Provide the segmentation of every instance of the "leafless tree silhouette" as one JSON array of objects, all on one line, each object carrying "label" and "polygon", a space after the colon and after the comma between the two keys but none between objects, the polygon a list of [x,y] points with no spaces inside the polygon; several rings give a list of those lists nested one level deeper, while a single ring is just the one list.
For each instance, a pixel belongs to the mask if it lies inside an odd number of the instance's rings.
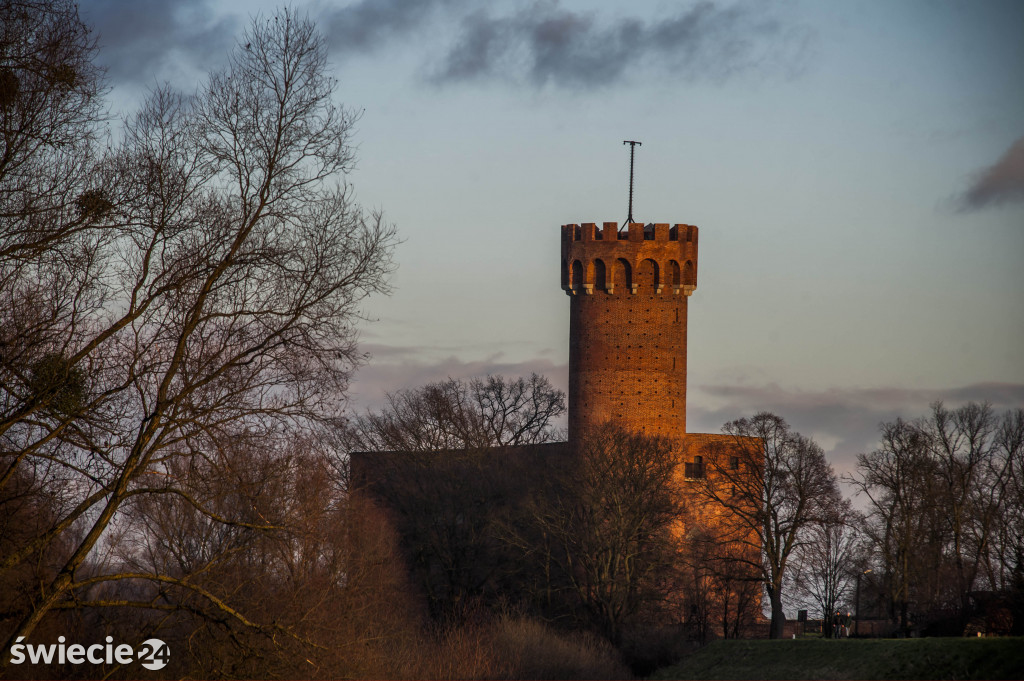
[{"label": "leafless tree silhouette", "polygon": [[98,585],[126,579],[177,584],[241,623],[253,621],[195,582],[157,568],[127,570],[111,557],[135,510],[170,497],[227,531],[281,531],[281,522],[249,505],[223,507],[197,491],[195,478],[240,450],[232,445],[257,439],[268,452],[338,416],[350,373],[360,357],[354,340],[360,302],[370,293],[386,291],[395,229],[359,208],[343,179],[355,160],[350,138],[357,115],[332,103],[336,84],[326,73],[326,47],[310,22],[288,10],[254,20],[223,72],[213,74],[191,98],[158,88],[124,130],[123,141],[110,151],[97,152],[99,75],[91,65],[93,46],[71,3],[61,2],[4,2],[2,84],[5,153],[0,162],[0,296],[0,490],[27,484],[54,499],[52,519],[0,557],[0,578],[56,543],[68,543],[64,558],[23,603],[9,640],[29,634],[49,611],[82,600]]},{"label": "leafless tree silhouette", "polygon": [[695,489],[707,503],[708,513],[725,513],[729,522],[716,523],[718,540],[736,546],[735,557],[758,572],[771,604],[770,637],[781,638],[785,620],[782,595],[786,575],[795,551],[806,538],[807,530],[831,518],[841,500],[836,477],[819,446],[811,440],[793,431],[782,418],[767,412],[761,412],[752,417],[729,422],[722,429],[729,439],[712,443],[706,451],[705,465],[708,470]]}]

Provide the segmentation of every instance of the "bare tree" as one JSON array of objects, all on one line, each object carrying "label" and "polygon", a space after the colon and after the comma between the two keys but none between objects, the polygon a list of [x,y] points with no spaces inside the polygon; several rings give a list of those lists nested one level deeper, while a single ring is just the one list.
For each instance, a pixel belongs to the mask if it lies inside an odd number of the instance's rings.
[{"label": "bare tree", "polygon": [[857,474],[848,478],[869,499],[869,538],[880,551],[884,576],[887,581],[891,612],[897,618],[902,631],[909,632],[909,609],[916,578],[922,559],[938,563],[939,556],[934,549],[933,533],[936,499],[934,462],[928,455],[927,436],[914,424],[898,419],[894,422],[883,424],[881,447],[869,454],[858,455]]},{"label": "bare tree", "polygon": [[748,560],[751,549],[749,545],[736,541],[734,533],[701,516],[699,503],[683,523],[689,528],[683,546],[684,583],[682,590],[682,614],[693,637],[703,642],[716,629],[723,638],[739,638],[747,634],[746,626],[757,620],[761,609],[762,593],[761,571]]},{"label": "bare tree", "polygon": [[428,452],[447,450],[478,450],[490,447],[530,445],[552,441],[560,434],[553,421],[565,412],[565,393],[552,386],[546,377],[533,373],[529,378],[495,375],[464,381],[453,379],[388,394],[386,407],[376,412],[371,411],[348,421],[340,430],[344,448],[350,451],[379,452],[383,451]]},{"label": "bare tree", "polygon": [[[102,74],[92,63],[96,46],[70,0],[0,1],[0,126],[3,146],[0,152],[0,438],[17,425],[23,430],[37,425],[40,413],[59,414],[76,405],[83,387],[83,374],[63,354],[83,316],[103,301],[95,265],[97,244],[101,242],[96,221],[105,213],[106,205],[91,183],[96,157],[96,139],[102,134],[101,115]],[[1,439],[4,458],[0,464],[0,487],[12,482],[20,457],[10,458],[16,447]]]},{"label": "bare tree", "polygon": [[1019,409],[1005,414],[999,426],[996,441],[1000,454],[1008,463],[1007,482],[1002,512],[999,516],[994,540],[997,566],[996,584],[1006,593],[1014,614],[1013,634],[1024,634],[1024,409]]},{"label": "bare tree", "polygon": [[[159,89],[126,128],[121,145],[95,162],[78,156],[82,190],[73,202],[53,200],[69,218],[39,232],[41,216],[29,209],[4,218],[3,296],[10,302],[0,398],[0,486],[21,475],[52,495],[58,508],[53,521],[0,560],[0,571],[11,571],[49,545],[75,536],[67,558],[51,578],[42,582],[17,624],[8,630],[10,641],[29,634],[51,609],[67,607],[84,590],[120,580],[176,583],[241,623],[254,622],[194,582],[153,569],[127,570],[118,562],[92,562],[116,541],[131,509],[152,497],[174,497],[226,529],[271,532],[281,527],[252,509],[224,515],[191,489],[183,473],[232,450],[224,445],[241,434],[253,439],[294,437],[338,416],[350,372],[359,360],[354,328],[364,296],[385,290],[394,229],[358,208],[342,179],[354,160],[350,139],[356,115],[333,104],[334,82],[326,73],[326,47],[310,23],[288,9],[270,18],[256,18],[223,72],[213,74],[192,98]],[[28,175],[26,192],[46,195],[48,175]],[[67,3],[40,3],[39,14],[54,12],[68,22]],[[10,173],[2,177],[4,198],[22,191]],[[48,146],[25,156],[38,165],[47,161]],[[18,363],[6,361],[6,347],[19,356]],[[89,42],[77,53],[87,62]]]},{"label": "bare tree", "polygon": [[803,543],[810,528],[828,519],[841,500],[836,477],[819,446],[811,440],[792,431],[782,418],[767,412],[761,412],[750,418],[744,418],[724,424],[722,431],[730,437],[724,442],[714,441],[705,450],[706,475],[697,480],[696,490],[707,503],[710,513],[723,513],[726,521],[716,524],[719,539],[743,549],[734,553],[735,558],[757,570],[771,603],[770,637],[778,638],[783,635],[784,616],[782,595],[786,574],[795,551]]},{"label": "bare tree", "polygon": [[489,375],[485,378],[470,381],[470,391],[474,403],[478,405],[483,426],[491,441],[500,445],[519,446],[552,441],[559,438],[561,434],[554,425],[553,421],[565,412],[565,393],[552,386],[546,377],[533,373],[528,379],[520,377],[511,381],[499,375]]},{"label": "bare tree", "polygon": [[[834,516],[809,528],[805,541],[798,550],[794,583],[795,587],[817,606],[825,623],[832,614],[848,601],[858,570],[860,536],[856,528],[859,524],[848,500],[843,500]],[[831,638],[831,629],[826,626],[824,635]]]},{"label": "bare tree", "polygon": [[[146,636],[157,636],[180,652],[172,667],[177,675],[245,677],[342,676],[397,673],[397,662],[388,659],[394,647],[415,638],[421,620],[406,589],[395,540],[379,517],[343,492],[333,477],[329,453],[312,440],[276,440],[238,436],[220,454],[200,461],[176,461],[174,476],[206,513],[178,495],[147,495],[131,506],[125,536],[117,546],[122,570],[142,575],[162,575],[165,579],[104,582],[78,592],[82,605],[96,605],[112,613],[112,625],[125,625],[125,601],[149,601],[148,616],[137,621]],[[236,521],[228,524],[211,518],[211,513]]]},{"label": "bare tree", "polygon": [[928,418],[909,422],[901,420],[882,424],[881,448],[858,457],[857,471],[848,480],[869,499],[868,535],[882,559],[879,567],[892,614],[905,634],[910,631],[912,614],[917,625],[951,633],[962,633],[973,608],[972,594],[980,590],[996,592],[1012,590],[1006,558],[1014,554],[1020,545],[1012,518],[1018,515],[1015,493],[1023,417],[1020,409],[998,418],[988,405],[971,403],[950,411],[937,402]]},{"label": "bare tree", "polygon": [[620,645],[625,627],[642,611],[668,604],[679,565],[681,537],[679,523],[684,498],[679,488],[680,454],[670,440],[629,432],[614,423],[593,429],[576,447],[575,455],[561,477],[553,477],[548,485],[537,485],[534,502],[527,510],[525,520],[509,530],[508,538],[519,546],[527,559],[540,562],[549,582],[542,587],[552,589],[566,588],[581,611],[577,616],[587,625],[595,626],[613,642]]},{"label": "bare tree", "polygon": [[957,597],[956,609],[960,619],[957,628],[962,630],[970,609],[970,594],[984,575],[992,588],[996,587],[992,546],[997,523],[1004,507],[1010,470],[1010,461],[997,445],[999,421],[989,404],[970,403],[951,411],[936,402],[925,425],[937,464],[936,468],[940,483],[941,505],[944,510]]}]

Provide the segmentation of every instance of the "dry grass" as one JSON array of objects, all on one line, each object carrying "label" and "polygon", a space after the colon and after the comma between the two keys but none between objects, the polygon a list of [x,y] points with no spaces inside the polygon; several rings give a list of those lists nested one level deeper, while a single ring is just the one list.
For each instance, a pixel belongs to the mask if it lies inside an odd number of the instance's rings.
[{"label": "dry grass", "polygon": [[520,617],[501,617],[489,622],[450,629],[437,636],[434,642],[420,649],[416,659],[410,659],[403,675],[420,678],[445,679],[596,679],[629,678],[630,674],[611,645],[595,636],[583,633],[563,633],[538,621]]},{"label": "dry grass", "polygon": [[495,624],[494,647],[498,657],[507,668],[513,670],[513,674],[505,678],[526,679],[599,679],[628,678],[631,674],[622,663],[617,651],[604,640],[585,632],[562,633],[538,621],[524,618],[503,618]]}]

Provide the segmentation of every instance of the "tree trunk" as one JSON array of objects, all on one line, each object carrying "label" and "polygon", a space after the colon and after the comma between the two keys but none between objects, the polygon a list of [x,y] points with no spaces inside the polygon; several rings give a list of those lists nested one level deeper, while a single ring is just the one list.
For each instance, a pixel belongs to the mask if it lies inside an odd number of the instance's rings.
[{"label": "tree trunk", "polygon": [[771,605],[771,619],[769,633],[769,639],[780,639],[784,637],[784,633],[785,615],[784,615],[780,589],[774,588],[768,590],[768,593]]}]

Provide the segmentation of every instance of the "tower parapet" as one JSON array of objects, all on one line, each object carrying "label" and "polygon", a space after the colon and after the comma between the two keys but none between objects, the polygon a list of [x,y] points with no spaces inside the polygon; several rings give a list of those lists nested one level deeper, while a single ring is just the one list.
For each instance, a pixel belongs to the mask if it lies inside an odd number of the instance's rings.
[{"label": "tower parapet", "polygon": [[697,285],[697,226],[662,223],[654,224],[630,223],[620,230],[617,222],[605,222],[600,230],[595,223],[563,225],[561,243],[562,265],[562,287],[570,297],[569,438],[576,442],[588,426],[613,419],[634,430],[650,434],[681,438],[685,435],[687,302]]},{"label": "tower parapet", "polygon": [[660,223],[656,224],[629,223],[620,231],[616,222],[605,222],[601,230],[593,223],[562,225],[562,287],[568,295],[592,295],[595,291],[609,294],[638,294],[642,287],[651,287],[658,294],[690,296],[695,289],[697,281],[697,251],[698,229],[693,225]]}]

